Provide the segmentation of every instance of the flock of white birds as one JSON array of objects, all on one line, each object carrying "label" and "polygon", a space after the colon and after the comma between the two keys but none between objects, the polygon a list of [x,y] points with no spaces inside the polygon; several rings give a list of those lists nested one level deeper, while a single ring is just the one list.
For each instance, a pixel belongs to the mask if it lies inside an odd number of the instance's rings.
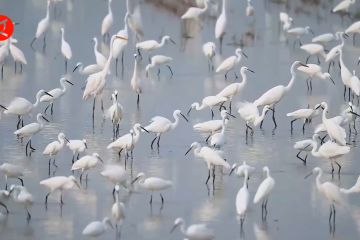
[{"label": "flock of white birds", "polygon": [[[322,114],[322,123],[316,126],[313,137],[295,143],[294,148],[300,151],[296,156],[306,165],[308,152],[314,157],[329,160],[334,175],[336,165],[338,169],[336,173],[341,174],[341,157],[351,151],[351,144],[346,140],[352,129],[357,132],[355,122],[360,113],[358,106],[360,93],[360,79],[344,63],[343,49],[346,39],[351,35],[355,36],[360,30],[360,21],[355,22],[341,32],[322,34],[313,38],[311,43],[302,44],[302,35],[314,34],[309,26],[293,28],[293,18],[284,12],[280,13],[279,19],[284,34],[308,54],[306,61],[295,61],[290,66],[291,78],[287,85],[278,85],[268,90],[253,102],[241,102],[234,115],[232,109],[232,100],[246,88],[247,74],[255,72],[241,64],[242,57],[248,57],[241,48],[235,49],[235,55],[227,58],[218,66],[214,66],[213,57],[222,51],[223,39],[227,31],[228,0],[223,0],[221,11],[215,25],[215,37],[219,43],[207,42],[203,44],[203,52],[208,62],[209,71],[223,74],[227,81],[229,72],[240,72],[241,81],[229,84],[216,95],[204,97],[200,102],[194,102],[186,114],[177,109],[173,113],[174,121],[161,116],[154,116],[148,125],[136,123],[128,133],[120,136],[119,127],[124,116],[124,111],[118,91],[114,90],[111,95],[112,105],[106,110],[103,105],[103,93],[109,75],[113,73],[110,68],[112,61],[116,62],[115,74],[118,75],[118,59],[124,70],[124,50],[135,47],[134,58],[134,71],[130,82],[132,89],[137,95],[137,105],[141,104],[140,97],[145,88],[143,82],[155,68],[159,76],[161,66],[166,66],[173,77],[172,57],[152,54],[169,42],[175,44],[174,40],[168,35],[162,36],[161,41],[145,40],[140,17],[128,10],[124,17],[124,28],[111,36],[110,30],[114,21],[111,4],[113,0],[108,0],[108,13],[103,19],[101,26],[103,41],[109,44],[110,52],[106,58],[98,49],[98,40],[94,38],[94,51],[96,63],[85,66],[79,61],[73,70],[87,77],[83,93],[83,100],[93,99],[93,121],[96,113],[95,108],[97,98],[101,103],[101,109],[104,117],[112,122],[113,141],[106,148],[119,154],[119,164],[106,164],[101,173],[114,187],[113,193],[114,203],[111,209],[111,216],[105,218],[101,221],[94,221],[85,226],[82,233],[88,236],[100,236],[116,223],[116,232],[120,233],[121,224],[126,221],[125,206],[119,199],[120,185],[128,192],[133,191],[135,183],[150,194],[150,204],[152,204],[154,193],[159,193],[161,204],[165,204],[162,192],[174,185],[171,181],[139,172],[135,179],[130,179],[126,170],[126,162],[133,154],[142,132],[155,134],[150,148],[159,148],[162,135],[175,129],[181,119],[188,121],[191,110],[210,109],[212,119],[193,125],[194,131],[207,135],[206,145],[194,141],[185,155],[193,151],[195,157],[201,158],[206,164],[208,172],[206,182],[207,186],[211,176],[214,187],[216,173],[215,168],[225,169],[229,175],[233,172],[244,179],[243,184],[234,198],[236,212],[242,227],[251,204],[261,203],[262,217],[266,221],[268,200],[276,185],[268,166],[262,167],[265,177],[258,187],[255,196],[250,196],[248,182],[256,169],[245,162],[230,164],[224,157],[224,153],[221,149],[226,143],[226,128],[231,118],[240,117],[246,125],[246,138],[254,133],[254,128],[262,124],[267,113],[271,110],[273,123],[276,129],[275,107],[293,87],[298,71],[307,75],[307,92],[312,92],[312,80],[335,82],[329,72],[331,67],[337,68],[333,61],[339,60],[340,74],[344,89],[344,100],[348,103],[348,107],[336,117],[329,118],[327,114],[329,106],[324,102],[288,113],[287,117],[291,118],[291,133],[294,128],[294,123],[297,119],[302,122],[302,131],[318,115]],[[49,195],[57,191],[61,193],[59,203],[63,204],[62,191],[76,187],[81,188],[84,173],[87,182],[87,172],[104,161],[98,153],[80,156],[88,148],[86,139],[70,140],[61,132],[56,140],[49,143],[43,150],[43,155],[48,157],[49,178],[43,180],[39,183],[49,190],[45,198],[46,209]],[[48,120],[46,115],[54,113],[54,104],[62,98],[74,83],[63,76],[60,80],[61,87],[46,91],[40,89],[35,96],[35,102],[19,97],[1,105],[0,117],[18,118],[14,135],[20,139],[27,139],[25,150],[26,157],[35,151],[31,141],[32,137],[41,132]],[[0,191],[0,205],[10,214],[6,202],[11,200],[21,205],[26,209],[28,222],[31,220],[32,192],[24,186],[25,169],[21,166],[5,162],[0,167],[0,171],[5,175],[6,188]],[[310,174],[316,174],[316,188],[330,203],[329,223],[335,230],[335,206],[341,203],[346,195],[360,193],[360,177],[351,188],[341,188],[334,183],[321,181],[323,170],[317,166]],[[1,42],[0,51],[1,77],[6,80],[3,69],[10,55],[13,59],[16,73],[20,63],[20,72],[27,63],[25,55],[16,45],[17,40],[13,38]],[[75,176],[50,176],[50,169],[56,166],[56,156],[66,145],[73,153],[71,172],[80,171],[79,182]],[[186,227],[184,219],[176,218],[172,231],[179,226],[186,239],[206,240],[215,238],[215,232],[204,224],[196,224]],[[35,48],[43,37],[43,48],[46,49],[46,35],[51,24],[50,17],[50,7],[59,3],[55,0],[48,0],[46,16],[39,21],[31,47]],[[185,27],[201,19],[209,10],[212,4],[211,0],[205,0],[202,7],[190,7],[181,17],[181,21],[186,21]],[[72,58],[71,44],[66,41],[66,26],[61,31],[61,52],[65,61],[65,72],[69,71],[67,62]],[[355,0],[344,0],[334,7],[332,12],[347,15]],[[24,124],[24,118],[37,111],[40,101],[48,104],[43,112],[36,115],[36,122]],[[246,17],[255,18],[255,11],[251,0],[247,0]],[[22,185],[11,185],[8,189],[8,181],[11,177],[18,179]],[[320,62],[329,64],[327,73],[321,68]],[[130,46],[129,38],[130,34],[136,41],[135,46]],[[213,119],[217,110],[220,110],[221,119]],[[332,49],[326,50],[332,42],[339,42]],[[149,61],[148,65],[143,69],[139,63]],[[309,63],[312,57],[316,57],[316,63]],[[344,127],[349,125],[350,132],[347,133]],[[120,164],[123,155],[125,167]]]}]

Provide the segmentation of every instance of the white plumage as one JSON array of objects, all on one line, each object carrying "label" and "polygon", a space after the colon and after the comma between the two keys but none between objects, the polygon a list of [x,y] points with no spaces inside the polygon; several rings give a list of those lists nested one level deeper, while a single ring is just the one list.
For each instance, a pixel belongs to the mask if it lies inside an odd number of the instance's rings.
[{"label": "white plumage", "polygon": [[171,230],[172,233],[179,225],[181,231],[187,239],[192,240],[211,240],[215,238],[215,235],[213,230],[209,228],[208,228],[206,224],[193,224],[189,226],[186,229],[186,226],[185,221],[181,218],[177,218],[174,222],[173,228]]},{"label": "white plumage", "polygon": [[113,228],[112,224],[109,218],[105,217],[102,221],[94,221],[90,223],[83,229],[82,234],[86,236],[95,237],[97,237],[105,233],[105,232],[109,227]]},{"label": "white plumage", "polygon": [[270,171],[268,167],[266,165],[263,169],[263,173],[264,171],[266,173],[266,177],[260,184],[258,188],[254,197],[253,202],[255,204],[259,203],[261,200],[263,203],[264,205],[264,202],[266,207],[267,203],[267,202],[270,195],[275,185],[275,181],[270,175]]},{"label": "white plumage", "polygon": [[109,34],[109,31],[113,23],[113,15],[111,7],[111,4],[112,0],[108,0],[108,13],[104,18],[102,22],[101,29],[101,35],[104,36],[105,34]]}]

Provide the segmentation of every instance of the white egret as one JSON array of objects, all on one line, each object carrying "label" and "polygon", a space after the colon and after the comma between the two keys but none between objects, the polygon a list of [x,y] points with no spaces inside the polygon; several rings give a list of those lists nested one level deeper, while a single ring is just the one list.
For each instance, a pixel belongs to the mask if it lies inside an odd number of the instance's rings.
[{"label": "white egret", "polygon": [[101,35],[102,35],[104,39],[107,35],[109,39],[110,38],[110,34],[109,33],[110,29],[113,24],[113,15],[111,7],[111,4],[112,0],[108,0],[108,13],[103,19],[101,27]]},{"label": "white egret", "polygon": [[157,177],[150,177],[146,178],[144,173],[140,172],[132,182],[132,184],[138,181],[139,186],[145,190],[150,192],[151,194],[150,202],[148,203],[152,204],[152,194],[155,192],[160,192],[161,201],[162,205],[164,203],[164,199],[162,194],[161,193],[162,191],[172,187],[173,183],[169,180],[167,180]]},{"label": "white egret", "polygon": [[312,148],[311,154],[315,157],[320,158],[324,158],[330,161],[332,169],[332,174],[334,171],[333,163],[334,165],[334,163],[338,165],[338,173],[339,175],[341,170],[341,166],[338,162],[337,159],[350,152],[350,147],[348,146],[342,146],[338,144],[331,141],[328,141],[320,146],[318,150],[317,149],[318,145],[316,141],[313,141],[312,144],[313,150]]},{"label": "white egret", "polygon": [[221,166],[229,170],[231,169],[231,167],[228,162],[226,162],[224,158],[220,156],[218,152],[206,146],[202,146],[197,142],[193,142],[190,147],[185,154],[186,155],[192,150],[194,150],[194,155],[203,159],[207,165],[208,171],[208,176],[206,181],[205,184],[207,184],[210,178],[210,173],[211,169],[213,170],[212,174],[213,178],[213,185],[214,187],[215,177],[215,167],[217,166]]},{"label": "white egret", "polygon": [[141,74],[141,67],[139,66],[140,64],[141,58],[138,54],[134,54],[135,59],[133,75],[131,79],[131,84],[132,90],[136,92],[137,94],[137,106],[139,106],[140,96],[141,92],[142,94],[143,84],[143,80]]},{"label": "white egret", "polygon": [[228,115],[234,117],[236,117],[232,115],[225,110],[221,110],[221,121],[220,119],[207,121],[198,123],[193,125],[193,129],[198,132],[208,134],[206,141],[206,143],[211,136],[212,135],[221,129],[222,129],[224,119],[226,122],[228,119]]},{"label": "white egret", "polygon": [[65,94],[67,90],[66,83],[71,84],[69,85],[74,85],[73,83],[68,80],[64,77],[63,77],[59,80],[61,88],[55,88],[47,92],[50,94],[44,95],[40,98],[40,102],[47,102],[49,103],[45,109],[44,111],[45,115],[47,110],[51,105],[51,116],[53,113],[53,105],[55,100],[60,98],[61,97]]},{"label": "white egret", "polygon": [[208,68],[209,72],[211,70],[213,71],[214,69],[213,58],[216,54],[216,46],[214,42],[206,42],[202,47],[203,54],[204,54],[208,61]]},{"label": "white egret", "polygon": [[119,131],[119,125],[121,121],[123,118],[123,109],[122,105],[118,102],[118,92],[115,90],[113,94],[111,96],[112,101],[112,105],[106,110],[105,114],[105,118],[110,119],[112,123],[113,127],[113,136],[114,140],[118,135]]},{"label": "white egret", "polygon": [[71,59],[72,57],[72,51],[70,46],[68,42],[64,39],[64,35],[65,33],[64,28],[61,28],[61,52],[64,57],[65,61],[65,72],[67,72],[67,61]]},{"label": "white egret", "polygon": [[317,58],[318,64],[320,64],[320,62],[319,55],[323,57],[324,59],[326,58],[326,54],[324,48],[321,44],[313,43],[308,43],[310,44],[305,44],[301,46],[300,45],[300,49],[304,50],[305,52],[309,54],[309,55],[306,60],[306,62],[307,64],[311,56],[315,55]]},{"label": "white egret", "polygon": [[340,192],[344,193],[345,194],[359,193],[360,191],[360,175],[357,179],[356,183],[351,187],[347,189],[345,188],[340,188]]},{"label": "white egret", "polygon": [[38,114],[37,115],[37,122],[28,124],[14,132],[14,134],[19,136],[20,137],[26,137],[28,136],[29,138],[28,143],[27,141],[25,152],[26,152],[26,156],[28,155],[27,151],[28,147],[28,145],[33,152],[36,149],[32,147],[31,143],[31,139],[33,135],[41,131],[44,127],[44,121],[49,122],[44,116],[44,115],[40,113]]},{"label": "white egret", "polygon": [[330,33],[325,33],[314,37],[313,39],[312,37],[312,42],[315,43],[321,44],[324,45],[335,40],[338,40],[339,39],[337,33],[336,34]]},{"label": "white egret", "polygon": [[350,8],[354,3],[355,5],[355,0],[343,0],[335,6],[332,10],[333,13],[339,12],[348,13]]},{"label": "white egret", "polygon": [[312,30],[309,26],[305,26],[307,27],[299,27],[288,29],[287,32],[288,35],[291,36],[295,37],[297,39],[294,42],[294,48],[297,40],[298,42],[299,40],[300,47],[302,44],[300,38],[304,35],[310,33],[314,35],[313,31]]},{"label": "white egret", "polygon": [[91,237],[97,237],[105,233],[106,229],[107,231],[109,227],[113,228],[113,226],[110,219],[107,217],[106,217],[101,221],[94,221],[90,223],[86,226],[82,232],[83,235]]},{"label": "white egret", "polygon": [[[240,55],[242,55],[247,58],[247,56],[240,47],[235,50],[235,55],[237,56],[232,56],[227,58],[217,67],[216,72],[217,73],[221,72],[225,72],[225,79],[227,79],[227,76],[228,72],[235,68],[238,64],[239,66],[242,56]],[[235,75],[237,79],[237,75],[235,73]]]},{"label": "white egret", "polygon": [[140,50],[150,52],[157,49],[161,48],[168,42],[175,44],[174,40],[169,36],[165,35],[167,36],[163,36],[160,43],[155,40],[149,40],[137,43],[136,46],[136,48],[141,58],[141,54]]},{"label": "white egret", "polygon": [[231,114],[231,105],[233,97],[241,92],[244,88],[247,82],[247,76],[245,73],[245,71],[249,71],[253,73],[254,73],[254,71],[244,66],[242,66],[240,70],[240,73],[242,78],[242,82],[238,83],[234,83],[230,84],[223,89],[223,90],[219,92],[216,96],[219,96],[228,98],[229,102],[229,111]]},{"label": "white egret", "polygon": [[50,9],[50,5],[51,1],[49,0],[47,2],[47,7],[46,14],[45,18],[44,18],[39,21],[35,35],[31,43],[31,47],[33,48],[33,45],[36,40],[42,35],[43,35],[43,51],[46,47],[46,33],[50,25],[50,17],[49,13]]},{"label": "white egret", "polygon": [[193,108],[198,111],[203,109],[207,107],[209,107],[211,111],[212,118],[213,120],[214,115],[213,108],[216,106],[220,106],[220,111],[222,110],[223,106],[223,105],[227,100],[227,98],[226,97],[218,96],[208,96],[204,98],[203,97],[201,105],[197,102],[192,103],[190,108],[187,113],[188,117]]},{"label": "white egret", "polygon": [[7,191],[8,183],[8,178],[16,178],[19,180],[20,180],[22,186],[24,186],[23,178],[24,176],[24,168],[20,166],[14,164],[8,163],[4,163],[0,165],[0,171],[5,177],[5,184],[6,182],[5,188]]},{"label": "white egret", "polygon": [[308,139],[302,140],[295,142],[294,146],[293,147],[294,149],[299,150],[299,151],[296,156],[296,157],[302,161],[303,161],[304,165],[306,165],[307,158],[308,154],[306,153],[305,158],[301,157],[300,155],[302,152],[311,152],[314,146],[313,142],[315,141],[316,142],[318,138],[319,140],[319,135],[315,133],[312,137],[312,139]]},{"label": "white egret", "polygon": [[219,51],[221,55],[222,53],[222,44],[224,36],[226,32],[227,22],[227,4],[228,0],[222,0],[222,9],[221,13],[217,19],[215,27],[215,38],[218,39],[219,39],[219,46],[220,44]]},{"label": "white egret", "polygon": [[315,108],[311,108],[299,109],[292,112],[287,113],[286,116],[293,118],[293,120],[291,120],[291,133],[293,130],[293,124],[296,120],[303,119],[304,123],[302,128],[304,133],[305,129],[306,122],[307,123],[311,123],[313,117],[317,116],[320,112],[319,108],[323,107],[320,105],[322,104],[317,104],[313,107]]},{"label": "white egret", "polygon": [[6,210],[6,214],[10,214],[9,213],[8,207],[5,204],[4,202],[8,200],[10,196],[10,192],[6,190],[0,190],[0,206],[1,206]]},{"label": "white egret", "polygon": [[291,27],[293,21],[293,17],[292,19],[288,14],[284,12],[280,12],[279,15],[280,22],[283,24],[283,28],[282,26],[283,31],[287,32]]},{"label": "white egret", "polygon": [[181,17],[182,20],[189,19],[197,19],[208,10],[210,2],[210,0],[204,0],[204,8],[192,7],[188,8],[187,10]]},{"label": "white egret", "polygon": [[[142,41],[144,38],[143,26],[142,22],[142,18],[140,9],[139,5],[137,5],[134,10],[130,11],[129,7],[127,8],[127,12],[129,12],[129,16],[128,20],[129,28],[131,29],[135,36],[137,42]],[[129,1],[130,0],[127,0],[127,4]]]},{"label": "white egret", "polygon": [[31,218],[31,215],[29,211],[29,209],[33,204],[34,201],[33,198],[32,194],[23,186],[17,185],[11,185],[10,188],[10,192],[9,190],[10,195],[14,201],[20,204],[22,204],[27,212],[27,218],[28,222]]},{"label": "white egret", "polygon": [[248,190],[248,173],[246,169],[244,172],[244,178],[243,185],[239,190],[237,194],[235,202],[236,210],[237,214],[240,218],[241,229],[243,228],[243,224],[245,219],[246,214],[249,208],[250,202],[250,194]]},{"label": "white egret", "polygon": [[[264,94],[254,101],[255,106],[260,106],[269,105],[273,113],[272,118],[273,116],[273,121],[276,129],[277,126],[275,118],[275,105],[283,98],[286,93],[290,91],[295,81],[296,74],[295,69],[299,66],[307,66],[299,61],[295,61],[291,66],[291,67],[290,71],[292,76],[287,86],[281,85],[276,86],[270,89],[264,93]],[[263,127],[261,123],[260,128]]]},{"label": "white egret", "polygon": [[63,191],[69,189],[73,188],[76,185],[80,190],[80,184],[79,184],[74,176],[71,175],[67,177],[65,176],[57,176],[45,179],[41,181],[40,180],[40,185],[42,185],[48,188],[49,190],[45,198],[45,204],[47,209],[47,204],[49,195],[54,192],[56,191],[60,191],[60,205],[64,205],[62,194],[63,196]]},{"label": "white egret", "polygon": [[[231,170],[229,174],[229,176],[235,171],[235,175],[237,175],[239,177],[245,177],[245,172],[247,173],[247,177],[250,178],[250,177],[255,171],[255,167],[253,167],[247,164],[246,161],[243,161],[243,163],[241,165],[237,163],[234,163],[231,168]],[[236,169],[236,171],[234,170]]]},{"label": "white egret", "polygon": [[255,10],[255,9],[252,4],[251,1],[252,0],[247,0],[247,5],[246,10],[245,12],[247,17],[252,16],[254,16]]},{"label": "white egret", "polygon": [[357,78],[356,73],[354,69],[353,71],[353,75],[350,79],[350,88],[354,95],[355,94],[358,98],[360,95],[360,81],[358,77]]},{"label": "white egret", "polygon": [[360,33],[360,21],[357,21],[355,22],[348,27],[345,31],[346,34],[351,34],[352,32],[353,36],[353,43],[355,46],[355,40],[356,34]]},{"label": "white egret", "polygon": [[174,224],[170,232],[172,233],[179,225],[181,231],[188,240],[211,240],[215,238],[215,235],[213,230],[209,228],[208,228],[206,224],[193,224],[189,226],[186,229],[186,224],[183,218],[177,218],[174,222]]},{"label": "white egret", "polygon": [[251,131],[251,135],[253,135],[254,131],[254,129],[249,125],[251,124],[255,127],[263,121],[267,112],[270,108],[270,106],[266,104],[263,108],[260,116],[258,108],[254,103],[248,102],[241,102],[239,107],[238,112],[240,116],[246,123],[246,138],[248,135],[248,129],[252,130]]},{"label": "white egret", "polygon": [[111,212],[112,218],[115,222],[116,226],[116,230],[118,234],[118,228],[121,227],[123,220],[124,222],[125,216],[125,205],[121,202],[119,200],[119,185],[115,185],[115,188],[114,188],[116,192],[115,202],[112,206]]},{"label": "white egret", "polygon": [[86,155],[82,157],[78,160],[74,162],[71,168],[71,171],[74,171],[81,170],[80,178],[80,184],[82,181],[82,177],[84,173],[85,171],[86,173],[86,181],[87,183],[88,175],[87,171],[91,169],[96,167],[99,161],[103,163],[104,163],[102,159],[99,155],[98,153],[94,153],[91,155]]},{"label": "white egret", "polygon": [[68,147],[73,153],[72,163],[74,163],[74,161],[76,153],[77,153],[77,161],[79,158],[80,153],[83,153],[88,147],[87,148],[87,143],[86,139],[81,139],[83,140],[69,140],[66,144]]},{"label": "white egret", "polygon": [[350,102],[350,90],[351,84],[350,80],[353,75],[352,74],[348,68],[346,66],[343,59],[343,48],[345,44],[344,41],[344,37],[346,36],[348,36],[343,33],[341,33],[340,36],[342,42],[340,46],[337,50],[338,50],[340,55],[339,58],[340,64],[340,68],[341,78],[344,85],[344,100],[346,97],[346,88],[348,88],[348,92],[349,100]]},{"label": "white egret", "polygon": [[103,68],[104,67],[97,64],[91,64],[84,67],[84,64],[82,62],[78,62],[74,68],[73,71],[74,72],[78,69],[79,69],[79,73],[83,75],[87,75],[87,76],[98,72],[102,70]]},{"label": "white egret", "polygon": [[119,185],[123,186],[126,189],[128,189],[127,181],[128,179],[128,175],[126,171],[123,167],[119,165],[112,164],[110,165],[106,165],[105,164],[104,169],[100,174],[113,184],[114,184],[113,192],[112,193],[115,200],[115,196],[116,186]]},{"label": "white egret", "polygon": [[10,53],[14,61],[15,66],[14,70],[15,74],[17,70],[17,63],[21,64],[20,65],[20,72],[22,72],[22,66],[27,64],[27,61],[23,52],[18,47],[13,44],[10,43],[9,48]]},{"label": "white egret", "polygon": [[219,132],[212,134],[209,140],[210,141],[209,146],[213,147],[214,148],[218,148],[222,147],[225,143],[225,133],[227,126],[228,122],[227,119],[223,119],[222,130]]},{"label": "white egret", "polygon": [[8,106],[6,106],[0,105],[0,107],[4,109],[4,114],[17,115],[18,117],[17,129],[19,128],[20,124],[20,122],[23,127],[24,125],[23,120],[23,116],[28,114],[30,115],[33,109],[37,107],[40,101],[41,96],[44,94],[48,95],[51,97],[53,96],[44,90],[39,90],[36,95],[36,100],[33,104],[29,101],[26,99],[21,97],[17,97],[12,100]]},{"label": "white egret", "polygon": [[266,177],[260,184],[258,188],[254,197],[253,202],[255,204],[259,203],[261,200],[262,204],[262,218],[265,219],[266,219],[267,213],[267,205],[269,197],[272,192],[274,187],[275,187],[275,181],[270,175],[270,171],[268,167],[266,165],[264,168],[263,166],[263,171],[266,175]]},{"label": "white egret", "polygon": [[113,59],[115,59],[116,75],[118,74],[118,70],[117,64],[118,66],[118,59],[121,52],[121,60],[122,68],[122,72],[123,74],[124,66],[124,51],[128,43],[128,24],[129,14],[127,11],[124,18],[124,28],[116,33],[116,34],[122,38],[117,38],[114,40],[112,49],[113,53]]},{"label": "white egret", "polygon": [[335,141],[341,145],[346,145],[346,132],[344,128],[332,121],[326,117],[326,113],[328,112],[328,106],[326,102],[322,102],[321,105],[323,107],[322,120],[322,121],[327,132],[331,140]]},{"label": "white egret", "polygon": [[50,166],[52,158],[53,157],[54,157],[53,161],[53,165],[57,167],[56,163],[55,162],[56,155],[59,153],[64,146],[66,140],[69,144],[69,140],[66,137],[64,133],[62,133],[62,132],[58,134],[58,140],[50,143],[46,146],[43,152],[43,155],[47,155],[50,156],[48,166],[49,164],[49,176],[50,174]]},{"label": "white egret", "polygon": [[153,145],[156,139],[158,139],[157,142],[157,146],[159,149],[159,144],[162,133],[163,134],[167,132],[175,129],[179,123],[179,117],[182,116],[188,123],[188,119],[182,114],[180,110],[176,110],[173,112],[173,116],[175,120],[176,121],[172,122],[168,119],[164,117],[160,116],[156,116],[152,118],[149,125],[145,127],[144,127],[147,131],[155,134],[155,138],[152,140],[151,145],[151,149],[153,149]]},{"label": "white egret", "polygon": [[1,72],[1,79],[3,79],[3,75],[5,62],[7,58],[9,55],[9,49],[10,39],[4,41],[6,42],[1,46],[0,47],[0,56]]},{"label": "white egret", "polygon": [[335,86],[335,83],[330,74],[331,73],[325,72],[323,74],[321,66],[316,64],[307,64],[307,67],[301,66],[300,66],[296,69],[308,76],[307,80],[306,78],[307,90],[311,92],[312,90],[312,80],[314,77],[318,78],[322,80],[330,80]]},{"label": "white egret", "polygon": [[98,66],[104,67],[106,63],[107,59],[102,53],[98,51],[97,46],[98,48],[98,41],[96,37],[93,38],[94,44],[94,53],[97,65],[100,65]]},{"label": "white egret", "polygon": [[173,59],[170,57],[162,55],[156,55],[151,57],[151,63],[147,65],[145,69],[147,77],[148,75],[148,71],[153,68],[158,67],[158,71],[157,73],[158,77],[160,73],[160,67],[161,65],[165,65],[169,70],[171,74],[171,76],[173,76],[173,72],[169,64],[171,63]]}]

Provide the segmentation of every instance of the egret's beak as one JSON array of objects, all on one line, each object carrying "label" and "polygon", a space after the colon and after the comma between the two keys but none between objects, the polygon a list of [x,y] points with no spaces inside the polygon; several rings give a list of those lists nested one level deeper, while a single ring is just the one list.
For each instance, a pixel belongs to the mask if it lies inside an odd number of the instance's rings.
[{"label": "egret's beak", "polygon": [[67,80],[65,80],[66,82],[72,85],[75,85],[73,83]]},{"label": "egret's beak", "polygon": [[309,32],[313,35],[315,35],[312,29],[309,29]]},{"label": "egret's beak", "polygon": [[80,190],[81,188],[81,187],[77,180],[75,180],[74,183]]},{"label": "egret's beak", "polygon": [[15,25],[13,26],[19,25],[21,23],[17,22],[12,23]]},{"label": "egret's beak", "polygon": [[234,118],[237,118],[235,116],[227,112],[226,113],[226,114]]},{"label": "egret's beak", "polygon": [[52,97],[54,96],[48,93],[49,92],[44,92],[45,94],[51,97]]},{"label": "egret's beak", "polygon": [[131,185],[132,185],[141,177],[136,177],[132,182],[131,180]]},{"label": "egret's beak", "polygon": [[247,69],[247,70],[253,73],[256,73],[254,71],[248,68]]},{"label": "egret's beak", "polygon": [[169,39],[170,41],[171,42],[176,45],[176,42],[172,39],[171,38]]},{"label": "egret's beak", "polygon": [[323,108],[321,104],[314,109],[316,110],[320,108]]},{"label": "egret's beak", "polygon": [[180,114],[188,123],[189,120],[181,113]]},{"label": "egret's beak", "polygon": [[348,38],[350,36],[348,34],[344,33],[344,38]]},{"label": "egret's beak", "polygon": [[335,85],[335,83],[332,77],[329,77],[333,84]]},{"label": "egret's beak", "polygon": [[230,170],[229,177],[237,167],[238,166],[234,166],[233,168],[232,166],[231,172]]},{"label": "egret's beak", "polygon": [[49,122],[48,118],[47,120],[43,115],[42,117],[45,121]]},{"label": "egret's beak", "polygon": [[246,58],[248,58],[247,54],[245,54],[242,50],[242,55]]},{"label": "egret's beak", "polygon": [[359,57],[357,64],[358,66],[360,63],[360,59]]},{"label": "egret's beak", "polygon": [[189,115],[192,109],[192,108],[191,106],[187,113],[188,118],[189,116]]},{"label": "egret's beak", "polygon": [[0,105],[0,107],[4,109],[4,110],[8,110],[8,108],[4,107],[6,106]]},{"label": "egret's beak", "polygon": [[171,229],[170,232],[171,233],[176,229],[178,225],[175,224]]},{"label": "egret's beak", "polygon": [[359,117],[360,117],[360,115],[352,111],[350,111],[350,113]]},{"label": "egret's beak", "polygon": [[145,127],[140,126],[141,129],[148,133],[150,132],[144,128]]},{"label": "egret's beak", "polygon": [[70,142],[65,136],[64,138],[69,144]]},{"label": "egret's beak", "polygon": [[305,176],[304,179],[306,179],[314,173],[312,172],[311,172]]},{"label": "egret's beak", "polygon": [[126,40],[127,41],[129,39],[123,36],[117,35],[116,38],[119,39]]},{"label": "egret's beak", "polygon": [[300,62],[300,65],[304,67],[308,67],[309,66]]},{"label": "egret's beak", "polygon": [[79,68],[80,64],[76,65],[72,72],[74,72]]},{"label": "egret's beak", "polygon": [[103,164],[104,162],[101,157],[97,157]]},{"label": "egret's beak", "polygon": [[186,151],[185,156],[191,151],[193,147],[191,147]]},{"label": "egret's beak", "polygon": [[88,149],[87,143],[84,143],[86,149]]},{"label": "egret's beak", "polygon": [[114,229],[114,227],[111,221],[108,222],[108,223],[111,228]]}]

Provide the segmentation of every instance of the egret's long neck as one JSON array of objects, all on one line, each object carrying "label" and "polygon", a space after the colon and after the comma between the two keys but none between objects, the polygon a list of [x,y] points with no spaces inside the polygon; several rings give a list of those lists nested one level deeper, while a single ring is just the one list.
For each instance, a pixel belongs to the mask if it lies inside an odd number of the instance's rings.
[{"label": "egret's long neck", "polygon": [[63,138],[58,138],[58,142],[59,141],[61,146],[64,146],[65,142]]},{"label": "egret's long neck", "polygon": [[166,39],[167,38],[163,37],[160,43],[160,47],[163,47],[165,44]]},{"label": "egret's long neck", "polygon": [[316,151],[317,149],[318,144],[317,141],[313,141],[311,144],[313,149],[312,148],[311,154],[315,157],[319,157],[320,155],[318,151]]},{"label": "egret's long neck", "polygon": [[33,105],[33,106],[35,109],[38,105],[40,101],[41,96],[42,95],[38,93],[36,96],[36,100],[34,104]]},{"label": "egret's long neck", "polygon": [[322,176],[322,171],[319,171],[318,175],[316,177],[316,185],[319,190],[321,189],[322,185],[320,179]]},{"label": "egret's long neck", "polygon": [[345,67],[345,65],[343,59],[343,43],[342,46],[339,51],[340,53],[339,59],[341,67],[341,68]]},{"label": "egret's long neck", "polygon": [[245,170],[244,177],[243,187],[246,188],[247,188],[248,176],[248,172],[249,171]]},{"label": "egret's long neck", "polygon": [[111,1],[109,1],[108,4],[108,14],[112,14],[111,3]]},{"label": "egret's long neck", "polygon": [[105,65],[102,71],[103,71],[103,74],[106,75],[109,71],[110,66],[113,53],[112,48],[114,47],[112,46],[114,38],[112,38],[111,43],[110,41],[111,47],[110,52],[106,63],[105,64]]},{"label": "egret's long neck", "polygon": [[266,112],[267,109],[265,108],[263,108],[262,113],[258,118],[258,119],[260,122],[265,118]]},{"label": "egret's long neck", "polygon": [[194,150],[194,155],[197,157],[202,157],[200,156],[201,146],[197,145]]},{"label": "egret's long neck", "polygon": [[328,108],[327,104],[324,108],[322,115],[322,120],[323,122],[327,120],[326,113],[328,109]]},{"label": "egret's long neck", "polygon": [[66,91],[66,85],[64,81],[61,81],[60,84],[62,88],[62,92],[65,93]]},{"label": "egret's long neck", "polygon": [[247,75],[245,73],[245,69],[242,69],[240,73],[241,73],[242,78],[242,82],[240,83],[242,87],[243,86],[246,84],[247,80]]},{"label": "egret's long neck", "polygon": [[94,39],[94,51],[95,53],[99,50],[97,50],[98,43],[97,39]]},{"label": "egret's long neck", "polygon": [[172,129],[176,128],[179,123],[179,116],[175,114],[173,116],[175,120],[172,124],[171,122],[171,129]]},{"label": "egret's long neck", "polygon": [[128,30],[128,24],[127,24],[129,13],[127,12],[124,19],[124,29],[126,32],[127,34]]},{"label": "egret's long neck", "polygon": [[140,135],[140,132],[138,128],[134,128],[133,141],[133,143],[137,143],[139,139]]},{"label": "egret's long neck", "polygon": [[205,6],[204,7],[201,11],[203,13],[207,11],[208,9],[208,4],[207,0],[205,0],[204,3]]},{"label": "egret's long neck", "polygon": [[46,15],[46,19],[49,19],[50,15],[49,17],[50,8],[50,4],[47,4],[47,10]]},{"label": "egret's long neck", "polygon": [[183,234],[186,234],[186,227],[185,222],[182,222],[180,226],[180,229]]},{"label": "egret's long neck", "polygon": [[222,13],[221,14],[226,16],[227,1],[228,0],[223,0],[222,11]]},{"label": "egret's long neck", "polygon": [[294,65],[291,69],[291,75],[292,75],[291,79],[285,88],[286,91],[289,91],[292,87],[294,83],[296,75],[295,68],[295,67]]},{"label": "egret's long neck", "polygon": [[270,174],[269,169],[266,169],[265,173],[266,171],[266,176],[267,178],[271,177]]},{"label": "egret's long neck", "polygon": [[199,103],[196,103],[195,105],[195,109],[199,111],[200,110],[204,109],[206,106],[205,104],[202,104],[200,107]]}]

